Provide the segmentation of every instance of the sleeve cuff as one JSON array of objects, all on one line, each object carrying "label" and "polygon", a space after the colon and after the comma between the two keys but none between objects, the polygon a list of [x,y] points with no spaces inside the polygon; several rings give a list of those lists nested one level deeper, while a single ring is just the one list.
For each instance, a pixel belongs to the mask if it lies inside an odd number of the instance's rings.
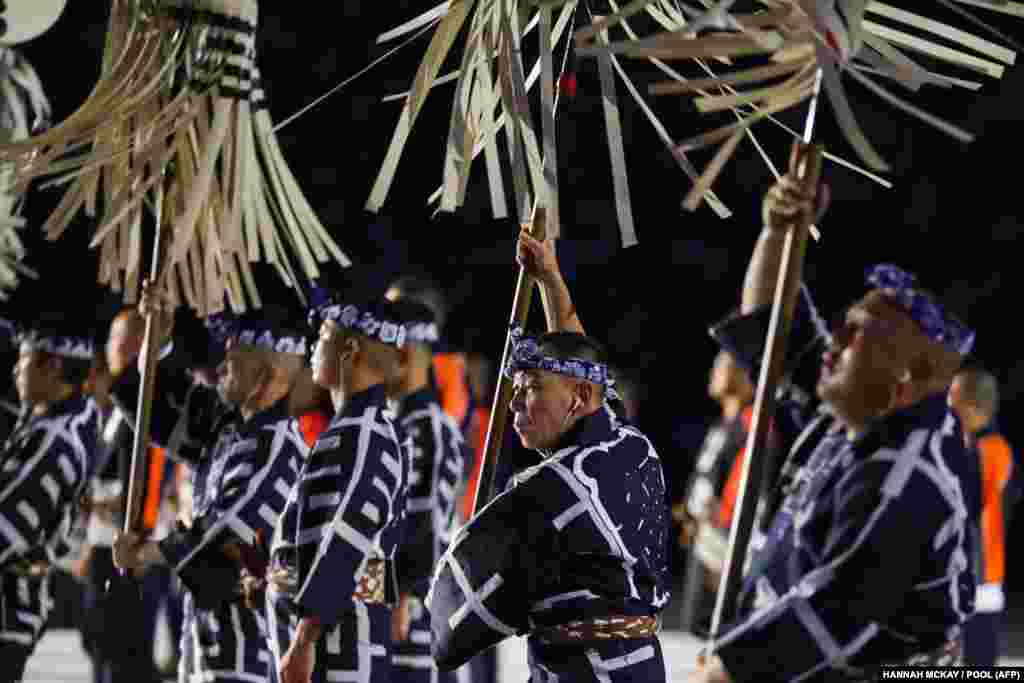
[{"label": "sleeve cuff", "polygon": [[159,542],[158,546],[166,561],[193,596],[196,606],[203,609],[214,609],[237,598],[240,578],[239,568],[212,545],[201,550],[191,557],[188,562],[182,563],[193,549],[196,539],[192,538],[191,532],[176,532]]}]

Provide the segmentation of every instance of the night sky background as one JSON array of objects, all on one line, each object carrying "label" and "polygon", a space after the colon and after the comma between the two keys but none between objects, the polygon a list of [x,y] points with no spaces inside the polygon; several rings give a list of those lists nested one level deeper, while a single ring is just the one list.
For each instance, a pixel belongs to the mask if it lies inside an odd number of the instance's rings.
[{"label": "night sky background", "polygon": [[[580,79],[578,96],[559,105],[558,136],[563,234],[558,253],[585,326],[646,389],[639,425],[653,437],[675,488],[680,489],[715,406],[706,396],[706,380],[715,349],[705,329],[735,305],[750,251],[759,231],[759,201],[773,179],[749,142],[743,142],[715,189],[735,215],[724,222],[705,206],[692,214],[679,208],[689,184],[618,81],[632,201],[640,245],[621,249],[595,61],[569,57]],[[978,135],[973,145],[963,145],[891,108],[848,79],[844,81],[859,119],[876,147],[895,166],[890,190],[827,162],[824,176],[833,189],[833,206],[820,227],[825,238],[809,247],[805,274],[824,313],[836,312],[864,291],[862,271],[870,262],[891,261],[918,272],[925,285],[944,296],[978,332],[975,359],[994,371],[1003,384],[1002,426],[1013,443],[1024,447],[1024,432],[1018,426],[1024,389],[1024,365],[1019,362],[1021,191],[1020,161],[1024,70],[1013,66],[1001,82],[986,78],[982,91],[926,89],[914,95],[891,83],[885,87]],[[292,169],[311,202],[340,245],[381,291],[394,275],[414,271],[429,274],[446,288],[452,308],[447,335],[452,346],[499,358],[514,289],[516,220],[495,221],[491,215],[482,157],[475,166],[466,204],[456,215],[433,215],[426,199],[440,181],[453,85],[439,87],[429,98],[408,145],[384,210],[377,216],[363,209],[402,106],[379,98],[407,89],[430,37],[424,36],[284,129],[278,135]],[[330,4],[263,2],[259,51],[272,117],[279,122],[394,46],[374,44],[375,36],[430,8],[434,3],[348,1]],[[42,273],[39,282],[24,281],[10,303],[0,306],[10,317],[30,317],[41,310],[60,309],[100,336],[117,307],[117,299],[95,285],[97,255],[86,248],[93,227],[81,216],[58,244],[45,243],[30,227],[28,264]],[[56,27],[21,49],[35,66],[60,121],[81,104],[97,79],[109,8],[102,2],[72,0]],[[669,97],[651,101],[676,140],[710,127],[683,98]],[[1023,521],[1017,520],[1010,537],[1009,589],[1024,590]],[[830,151],[854,161],[823,99],[819,130]],[[768,123],[755,127],[777,166],[785,165],[790,140]],[[60,199],[60,190],[33,191],[27,213],[35,226]],[[1024,21],[977,9],[976,14],[1024,41]],[[642,62],[622,61],[642,92],[654,74]],[[806,107],[782,118],[799,130]],[[930,17],[949,19],[936,4],[928,3]],[[535,330],[543,324],[538,305],[530,322]],[[683,74],[698,76],[695,66],[677,63]],[[707,152],[693,156],[699,168],[711,157]],[[922,2],[893,2],[919,12]],[[529,60],[537,40],[532,35],[525,47]],[[284,290],[277,298],[283,303],[298,302]],[[590,21],[581,5],[575,22]],[[442,74],[461,56],[456,48]]]}]

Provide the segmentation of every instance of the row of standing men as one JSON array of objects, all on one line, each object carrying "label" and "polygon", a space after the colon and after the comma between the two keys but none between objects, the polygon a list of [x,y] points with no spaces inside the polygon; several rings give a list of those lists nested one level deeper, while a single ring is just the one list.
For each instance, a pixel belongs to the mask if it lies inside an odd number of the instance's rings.
[{"label": "row of standing men", "polygon": [[[95,586],[83,627],[99,681],[153,681],[152,648],[134,581],[115,573],[113,560],[132,570],[142,585],[170,569],[185,586],[185,620],[179,652],[182,679],[266,680],[277,676],[277,662],[289,651],[301,606],[290,602],[294,587],[276,573],[268,586],[243,582],[263,565],[286,568],[296,552],[312,553],[331,586],[305,588],[312,601],[332,606],[327,623],[342,623],[337,611],[347,609],[357,617],[342,639],[338,631],[322,642],[343,642],[345,651],[321,653],[321,669],[369,671],[362,648],[370,624],[374,643],[397,643],[385,654],[374,648],[375,680],[390,680],[382,656],[406,679],[429,681],[438,674],[430,659],[429,628],[422,605],[429,573],[450,534],[463,468],[471,457],[458,425],[442,409],[431,370],[439,325],[433,310],[412,299],[364,302],[349,343],[363,346],[348,360],[345,409],[334,418],[304,365],[306,328],[260,315],[220,320],[211,331],[221,356],[219,378],[168,338],[159,363],[143,517],[138,523],[160,541],[159,545],[128,535],[111,542],[123,518],[124,497],[108,491],[127,469],[139,373],[135,361],[141,347],[141,314],[129,309],[114,320],[106,351],[107,373],[97,374],[90,342],[50,320],[14,330],[20,353],[13,375],[24,410],[4,446],[4,490],[5,531],[0,680],[20,681],[26,661],[41,636],[53,602],[50,568],[63,565]],[[343,477],[330,471],[338,449],[309,450],[320,435],[362,460],[361,472],[351,478],[346,504],[295,487],[300,473],[330,493]],[[176,501],[186,519],[169,523],[160,495],[172,486],[160,485],[166,456],[191,468],[191,501]],[[329,536],[334,511],[343,508],[359,512],[344,552],[330,551],[296,528],[300,495],[307,498],[303,530]],[[348,601],[322,597],[339,589],[337,570],[361,580]],[[407,330],[403,344],[366,324],[370,318]],[[343,368],[329,362],[333,386],[341,388]],[[287,510],[292,527],[284,532],[277,522]],[[340,316],[337,304],[318,307]],[[401,281],[388,295],[402,297]],[[257,603],[265,594],[272,611]],[[84,549],[76,542],[87,528]],[[394,537],[405,535],[399,551]]]},{"label": "row of standing men", "polygon": [[[608,407],[615,390],[603,347],[586,335],[556,262],[553,245],[520,236],[518,260],[544,290],[550,332],[536,340],[515,329],[505,373],[513,382],[513,426],[523,445],[542,456],[454,535],[446,549],[435,501],[423,526],[432,546],[413,548],[404,515],[416,514],[415,448],[404,449],[404,429],[387,408],[388,395],[400,399],[398,415],[413,409],[397,372],[431,330],[394,302],[335,297],[313,307],[320,334],[306,385],[300,340],[258,319],[221,330],[228,342],[215,391],[187,379],[176,347],[160,363],[152,431],[157,441],[192,464],[194,497],[191,521],[156,543],[129,532],[114,540],[114,562],[129,571],[160,563],[171,567],[187,589],[181,681],[381,681],[399,678],[392,655],[419,597],[430,619],[429,648],[423,671],[455,669],[503,638],[526,633],[531,681],[620,683],[665,680],[658,616],[669,600],[667,560],[669,513],[660,461],[650,441]],[[948,407],[949,384],[973,346],[975,334],[904,270],[884,263],[866,270],[867,291],[830,330],[802,287],[773,427],[783,458],[763,504],[764,523],[752,539],[737,609],[693,674],[693,682],[871,680],[881,664],[951,664],[961,660],[962,628],[976,609],[962,468],[967,464],[961,421]],[[36,548],[50,549],[71,488],[88,472],[88,438],[94,438],[95,414],[65,381],[60,392],[38,397],[45,410],[14,436],[33,445],[6,448],[0,490],[0,567],[17,558],[17,580],[3,585],[7,624],[31,629],[0,641],[0,662],[24,661],[44,618],[28,592]],[[711,328],[714,338],[757,375],[784,246],[793,227],[822,209],[794,178],[807,148],[796,148],[789,171],[764,198],[764,225],[750,261],[738,312]],[[22,345],[17,380],[23,397],[39,371],[69,380],[57,358],[74,343],[38,339]],[[314,384],[330,391],[336,413],[309,449],[293,419]],[[134,357],[115,358],[113,394],[122,407],[132,406],[138,383]],[[147,291],[142,311],[162,317],[162,305]],[[433,473],[448,469],[435,457]]]}]

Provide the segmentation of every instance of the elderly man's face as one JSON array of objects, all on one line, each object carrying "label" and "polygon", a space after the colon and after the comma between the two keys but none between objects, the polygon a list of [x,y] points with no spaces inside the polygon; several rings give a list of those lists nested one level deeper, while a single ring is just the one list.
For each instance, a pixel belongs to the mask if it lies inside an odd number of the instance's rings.
[{"label": "elderly man's face", "polygon": [[833,332],[833,343],[823,357],[821,373],[817,387],[818,397],[845,412],[872,418],[886,410],[892,400],[895,383],[907,372],[905,350],[899,347],[899,338],[906,335],[908,326],[916,325],[905,314],[879,301],[866,299],[851,307],[843,320]]},{"label": "elderly man's face", "polygon": [[545,449],[554,447],[573,423],[571,418],[580,414],[580,407],[574,408],[574,381],[556,374],[539,370],[529,370],[516,373],[510,407],[514,414],[514,426],[524,447],[532,449]]},{"label": "elderly man's face", "polygon": [[226,353],[224,359],[217,369],[218,377],[218,391],[221,397],[226,403],[236,406],[244,405],[258,390],[261,384],[267,376],[268,370],[259,354],[240,348],[231,348]]}]

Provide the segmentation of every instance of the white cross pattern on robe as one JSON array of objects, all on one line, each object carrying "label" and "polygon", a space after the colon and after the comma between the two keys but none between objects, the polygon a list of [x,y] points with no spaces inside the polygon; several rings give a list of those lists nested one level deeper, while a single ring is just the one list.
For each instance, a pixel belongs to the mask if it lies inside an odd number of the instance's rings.
[{"label": "white cross pattern on robe", "polygon": [[500,574],[493,575],[481,588],[479,592],[474,591],[462,568],[452,554],[447,554],[441,559],[449,566],[456,581],[467,600],[464,604],[449,617],[449,627],[454,631],[470,612],[474,613],[492,629],[508,636],[516,635],[516,631],[502,622],[484,606],[483,602],[502,585],[503,580]]}]

